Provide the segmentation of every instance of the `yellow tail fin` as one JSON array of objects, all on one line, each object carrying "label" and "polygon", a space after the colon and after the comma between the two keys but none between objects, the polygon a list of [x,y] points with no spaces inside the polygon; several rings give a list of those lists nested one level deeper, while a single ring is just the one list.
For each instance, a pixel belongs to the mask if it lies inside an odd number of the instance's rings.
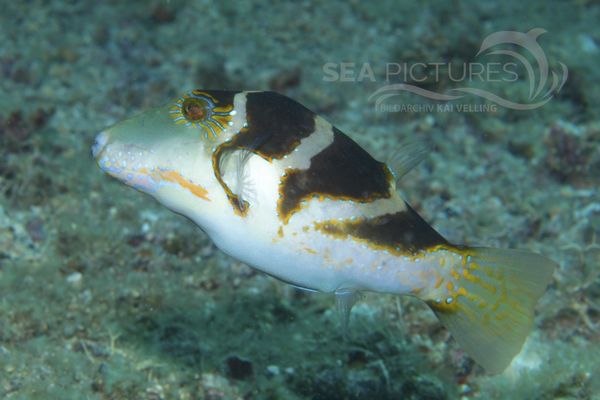
[{"label": "yellow tail fin", "polygon": [[492,373],[502,372],[520,351],[524,342],[532,327],[534,307],[551,280],[556,264],[540,255],[520,251],[485,248],[467,248],[458,250],[463,257],[461,262],[453,267],[451,272],[456,290],[450,298],[427,302],[458,342],[476,362]]}]

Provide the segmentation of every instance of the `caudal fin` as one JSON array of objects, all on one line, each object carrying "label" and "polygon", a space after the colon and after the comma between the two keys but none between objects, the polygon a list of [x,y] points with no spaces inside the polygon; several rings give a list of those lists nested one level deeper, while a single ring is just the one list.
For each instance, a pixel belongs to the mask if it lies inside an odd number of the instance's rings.
[{"label": "caudal fin", "polygon": [[520,251],[485,248],[468,248],[459,250],[463,256],[460,264],[453,267],[451,274],[456,288],[454,296],[443,300],[427,302],[465,351],[489,372],[496,373],[502,372],[519,352],[533,325],[534,307],[551,280],[556,264],[540,255]]}]

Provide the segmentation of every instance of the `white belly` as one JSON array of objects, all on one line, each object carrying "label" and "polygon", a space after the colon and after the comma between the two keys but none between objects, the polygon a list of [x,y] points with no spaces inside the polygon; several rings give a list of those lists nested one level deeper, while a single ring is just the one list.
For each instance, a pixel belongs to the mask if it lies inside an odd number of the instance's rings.
[{"label": "white belly", "polygon": [[[218,230],[211,234],[211,238],[222,251],[252,266],[281,280],[298,286],[325,292],[333,292],[339,289],[352,289],[401,294],[408,293],[415,288],[424,286],[423,280],[429,278],[422,272],[430,267],[424,262],[416,263],[410,258],[400,257],[383,250],[375,250],[354,240],[334,238],[313,229],[295,229],[291,226],[283,226],[282,231],[267,228],[271,225],[263,221],[249,221],[238,225],[226,224],[228,230]],[[257,229],[261,224],[263,229]]]}]

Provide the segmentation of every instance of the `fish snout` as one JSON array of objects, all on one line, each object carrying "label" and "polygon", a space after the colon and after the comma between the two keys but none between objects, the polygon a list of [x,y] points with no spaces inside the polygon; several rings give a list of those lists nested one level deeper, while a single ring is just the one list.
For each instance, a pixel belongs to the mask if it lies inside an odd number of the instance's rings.
[{"label": "fish snout", "polygon": [[98,160],[105,149],[108,142],[109,137],[107,133],[103,131],[96,135],[94,142],[91,148],[92,155],[94,159]]}]

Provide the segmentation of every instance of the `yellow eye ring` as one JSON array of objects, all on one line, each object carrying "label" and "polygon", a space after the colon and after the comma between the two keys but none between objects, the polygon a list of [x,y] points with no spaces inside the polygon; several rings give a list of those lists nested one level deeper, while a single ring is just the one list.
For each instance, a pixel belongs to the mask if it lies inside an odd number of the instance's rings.
[{"label": "yellow eye ring", "polygon": [[208,93],[196,90],[185,94],[175,101],[169,112],[171,116],[176,124],[183,124],[189,127],[199,128],[203,131],[206,138],[210,137],[215,138],[226,130],[228,126],[233,126],[232,119],[235,113],[232,105],[218,106],[218,101]]}]

